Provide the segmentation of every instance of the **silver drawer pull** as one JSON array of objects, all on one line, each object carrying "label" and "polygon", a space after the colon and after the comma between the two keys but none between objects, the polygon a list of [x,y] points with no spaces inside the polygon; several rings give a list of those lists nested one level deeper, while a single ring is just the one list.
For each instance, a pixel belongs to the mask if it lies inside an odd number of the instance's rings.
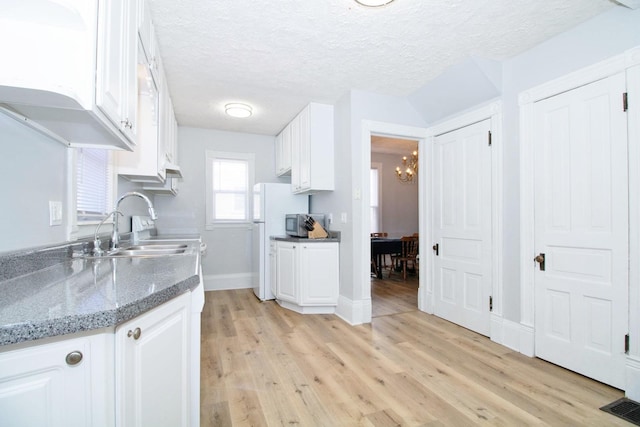
[{"label": "silver drawer pull", "polygon": [[128,337],[132,337],[132,335],[134,339],[137,340],[140,338],[141,334],[141,329],[139,328],[135,328],[133,331],[129,330],[127,334]]},{"label": "silver drawer pull", "polygon": [[68,365],[73,366],[78,364],[82,361],[83,357],[83,356],[82,352],[78,351],[73,351],[66,355],[65,361]]}]

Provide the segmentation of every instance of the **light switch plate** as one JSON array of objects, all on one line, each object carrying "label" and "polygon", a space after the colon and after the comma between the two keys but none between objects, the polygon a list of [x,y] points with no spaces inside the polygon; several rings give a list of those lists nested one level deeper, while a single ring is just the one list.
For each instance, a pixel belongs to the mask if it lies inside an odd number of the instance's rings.
[{"label": "light switch plate", "polygon": [[62,201],[49,201],[49,220],[50,226],[58,226],[62,224]]}]

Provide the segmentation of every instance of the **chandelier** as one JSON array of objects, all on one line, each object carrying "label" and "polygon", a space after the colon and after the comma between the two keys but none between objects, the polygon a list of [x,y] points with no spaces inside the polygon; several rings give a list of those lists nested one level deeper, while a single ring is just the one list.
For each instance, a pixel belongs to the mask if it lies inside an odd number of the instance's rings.
[{"label": "chandelier", "polygon": [[413,180],[417,177],[418,165],[418,151],[413,151],[410,158],[406,156],[402,156],[402,167],[398,166],[395,171],[397,176],[398,180],[404,183],[410,183],[415,181]]}]

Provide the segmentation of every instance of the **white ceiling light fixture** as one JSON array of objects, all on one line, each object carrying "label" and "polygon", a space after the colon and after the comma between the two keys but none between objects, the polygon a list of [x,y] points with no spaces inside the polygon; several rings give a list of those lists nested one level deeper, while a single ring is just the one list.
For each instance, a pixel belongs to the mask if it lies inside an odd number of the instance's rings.
[{"label": "white ceiling light fixture", "polygon": [[395,0],[353,0],[357,3],[362,6],[367,7],[379,7],[387,5],[393,2]]},{"label": "white ceiling light fixture", "polygon": [[244,118],[248,117],[252,115],[252,109],[250,105],[239,103],[230,103],[225,105],[225,113],[233,117],[240,118]]}]

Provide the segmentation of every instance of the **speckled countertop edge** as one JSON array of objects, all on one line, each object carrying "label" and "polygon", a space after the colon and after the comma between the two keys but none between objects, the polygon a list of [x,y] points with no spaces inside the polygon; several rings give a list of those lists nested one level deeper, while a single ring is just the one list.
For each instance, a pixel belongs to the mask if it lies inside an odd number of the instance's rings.
[{"label": "speckled countertop edge", "polygon": [[[176,274],[162,272],[162,276],[173,282],[156,291],[147,292],[126,301],[120,306],[112,301],[104,304],[105,309],[90,310],[81,314],[66,314],[49,318],[30,318],[27,314],[16,321],[0,324],[0,351],[3,346],[50,337],[109,327],[114,327],[170,300],[183,293],[195,289],[201,282],[196,270],[199,263],[198,243],[190,243],[191,247],[190,255],[172,258],[173,262],[184,267]],[[42,263],[37,261],[38,251],[28,251],[28,258],[22,258],[23,254],[9,254],[10,262],[15,263],[20,258],[23,263],[27,259],[34,262],[35,274],[40,273],[45,276],[51,276],[53,281],[59,278],[51,274],[51,268],[56,269],[56,273],[60,274],[58,270],[64,270],[70,259],[64,257],[65,250],[70,255],[70,250],[58,248],[54,249],[56,264],[49,266],[49,261],[44,266],[50,270],[36,270],[42,267]],[[46,291],[46,283],[40,285],[44,289],[23,289],[29,286],[31,278],[28,273],[9,280],[19,285],[17,289],[28,294]],[[136,273],[136,267],[129,267],[118,281],[118,286],[126,287],[131,285],[144,286],[147,282],[139,280],[131,281],[130,277]],[[71,272],[69,276],[74,276],[78,286],[91,286],[84,276]],[[45,248],[39,253],[45,257],[50,257],[51,248]],[[86,273],[93,264],[89,262],[79,273]],[[0,278],[0,292],[7,292],[1,287],[10,281],[4,281]],[[20,267],[20,273],[24,273],[25,268]],[[141,268],[141,273],[147,273],[145,269]],[[161,258],[155,258],[160,262]],[[144,264],[149,268],[149,264]]]}]

